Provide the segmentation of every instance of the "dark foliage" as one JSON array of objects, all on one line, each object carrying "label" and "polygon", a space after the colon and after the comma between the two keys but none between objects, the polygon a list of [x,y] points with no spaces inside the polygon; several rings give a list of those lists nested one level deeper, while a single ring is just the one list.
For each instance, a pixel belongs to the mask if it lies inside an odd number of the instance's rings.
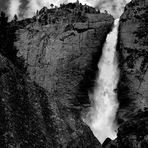
[{"label": "dark foliage", "polygon": [[1,27],[0,32],[0,52],[2,55],[6,57],[14,64],[24,73],[26,70],[24,63],[24,60],[21,58],[17,57],[17,52],[18,52],[15,46],[14,47],[14,43],[16,40],[16,31],[19,27],[19,25],[20,24],[16,23],[17,19],[17,17],[15,14],[14,19],[12,22],[8,22],[8,18],[3,11],[2,13],[1,11],[0,20],[0,29]]},{"label": "dark foliage", "polygon": [[148,24],[148,14],[147,16],[148,12],[148,6],[140,10],[143,11],[144,10],[143,14],[139,15],[141,16],[138,15],[140,20],[141,20],[141,22],[140,26],[139,26],[137,31],[135,33],[136,37],[138,37],[138,39],[143,39],[144,40],[143,44],[146,45],[148,45],[148,41],[147,43],[143,38],[145,38],[147,36],[148,32],[148,26],[147,28]]}]

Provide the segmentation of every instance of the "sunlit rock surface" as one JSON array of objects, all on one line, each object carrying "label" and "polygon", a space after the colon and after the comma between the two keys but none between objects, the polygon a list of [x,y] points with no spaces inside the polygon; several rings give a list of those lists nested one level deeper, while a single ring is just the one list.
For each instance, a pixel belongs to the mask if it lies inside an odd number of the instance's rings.
[{"label": "sunlit rock surface", "polygon": [[[84,16],[79,14],[81,17],[76,17],[78,12],[73,10],[73,5],[68,5],[68,7],[62,6],[64,8],[47,10],[46,8],[42,9],[35,17],[17,22],[12,22],[3,26],[0,36],[0,90],[0,131],[0,147],[23,148],[97,148],[101,147],[99,141],[95,138],[90,129],[81,119],[81,110],[90,105],[90,101],[88,95],[88,90],[90,91],[93,86],[99,58],[102,52],[102,47],[108,33],[111,29],[114,20],[109,14],[100,14],[92,9],[87,7]],[[71,20],[66,20],[68,16]]]}]

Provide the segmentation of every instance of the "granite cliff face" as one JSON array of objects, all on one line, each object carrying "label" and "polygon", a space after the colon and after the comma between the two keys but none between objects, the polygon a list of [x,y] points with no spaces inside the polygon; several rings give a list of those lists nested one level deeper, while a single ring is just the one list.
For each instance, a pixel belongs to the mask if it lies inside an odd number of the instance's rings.
[{"label": "granite cliff face", "polygon": [[76,3],[74,4],[63,5],[59,8],[48,9],[45,7],[32,18],[19,21],[14,20],[7,24],[7,19],[2,13],[0,19],[0,87],[0,143],[2,148],[27,148],[97,148],[101,147],[108,148],[148,148],[148,111],[147,107],[148,103],[148,73],[147,69],[148,63],[148,54],[147,47],[148,31],[147,27],[148,23],[148,1],[144,0],[133,0],[126,6],[123,14],[120,19],[117,50],[119,55],[120,78],[117,90],[118,92],[118,99],[120,103],[117,119],[119,124],[118,137],[113,141],[109,138],[104,142],[102,146],[92,133],[88,126],[82,121],[81,116],[82,110],[85,110],[91,104],[88,95],[88,91],[91,91],[95,83],[95,76],[99,59],[102,53],[102,47],[113,24],[114,19],[109,15],[100,13],[93,8]]},{"label": "granite cliff face", "polygon": [[[120,105],[121,108],[119,112],[119,118],[123,119],[124,120],[130,119],[138,110],[143,110],[143,112],[146,107],[147,109],[148,101],[148,70],[147,72],[148,64],[148,60],[147,62],[148,57],[148,53],[147,49],[148,47],[148,43],[147,41],[148,37],[147,33],[148,33],[147,25],[148,19],[147,15],[148,9],[148,1],[144,0],[142,1],[134,0],[128,4],[125,8],[125,11],[121,17],[120,21],[119,36],[118,48],[117,49],[119,53],[120,61],[121,75],[118,89],[119,93],[118,99],[119,99],[121,106]],[[126,112],[123,112],[125,108]]]},{"label": "granite cliff face", "polygon": [[116,140],[112,141],[108,138],[104,143],[104,147],[107,148],[113,147],[118,148],[148,148],[148,108],[147,110],[148,102],[148,27],[147,29],[148,21],[148,0],[132,0],[125,8],[124,12],[120,19],[119,31],[118,40],[117,50],[119,54],[119,62],[120,73],[121,73],[119,82],[118,87],[118,99],[120,103],[120,107],[117,116],[118,121],[119,125],[118,136]]},{"label": "granite cliff face", "polygon": [[[73,99],[78,101],[74,101],[75,105],[84,104],[89,104],[88,93],[88,88],[90,89],[94,83],[95,73],[97,69],[97,64],[101,55],[102,49],[103,44],[106,38],[107,33],[109,32],[113,23],[113,19],[111,16],[104,14],[85,14],[81,19],[86,21],[77,20],[77,16],[73,16],[73,11],[70,17],[68,15],[66,20],[65,17],[56,15],[56,19],[58,22],[45,25],[41,25],[36,22],[34,24],[30,24],[26,27],[17,31],[17,41],[14,43],[18,51],[18,57],[23,57],[27,66],[27,71],[31,80],[36,82],[39,85],[47,90],[60,102],[66,106],[73,107]],[[73,21],[69,23],[67,21],[68,18],[73,18]],[[84,93],[79,95],[79,91]],[[53,19],[55,14],[50,17]],[[66,11],[65,9],[62,11]]]},{"label": "granite cliff face", "polygon": [[9,60],[2,56],[0,56],[0,77],[0,87],[1,91],[0,96],[1,100],[0,101],[1,106],[0,107],[0,132],[1,130],[0,137],[0,143],[2,148],[10,148],[8,147],[17,148],[15,147],[24,148],[37,148],[74,147],[80,146],[81,147],[92,147],[92,144],[94,144],[94,147],[100,147],[100,143],[97,140],[93,135],[89,128],[82,122],[80,118],[75,116],[67,106],[67,108],[63,106],[53,97],[51,95],[48,91],[42,88],[35,83],[31,82],[27,79],[21,73]]},{"label": "granite cliff face", "polygon": [[[95,74],[98,62],[102,52],[102,47],[108,33],[111,29],[114,20],[109,14],[101,14],[93,8],[79,4],[69,4],[67,5],[63,5],[59,8],[50,9],[44,8],[40,11],[33,18],[20,21],[14,21],[0,26],[3,26],[0,37],[1,41],[0,46],[0,114],[0,146],[6,148],[50,148],[97,148],[101,147],[100,143],[93,135],[89,128],[81,119],[81,110],[90,105],[90,101],[88,95],[88,91],[91,91],[94,84]],[[5,21],[0,21],[1,23]]]}]

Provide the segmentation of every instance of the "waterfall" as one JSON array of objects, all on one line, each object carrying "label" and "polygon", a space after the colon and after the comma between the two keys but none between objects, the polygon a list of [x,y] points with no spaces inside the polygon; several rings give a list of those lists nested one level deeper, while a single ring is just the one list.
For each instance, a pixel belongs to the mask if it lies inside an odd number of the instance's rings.
[{"label": "waterfall", "polygon": [[96,137],[97,137],[100,142],[103,143],[106,138],[108,137],[112,139],[115,139],[117,134],[117,126],[115,122],[116,113],[119,105],[117,99],[117,95],[115,89],[116,89],[119,77],[118,65],[116,51],[117,38],[118,30],[119,19],[115,19],[114,25],[112,31],[108,34],[105,45],[104,44],[102,56],[98,64],[99,71],[98,74],[96,81],[96,86],[95,86],[93,94],[90,94],[92,101],[93,99],[93,104],[88,113],[86,119],[85,117],[84,122],[88,124]]}]

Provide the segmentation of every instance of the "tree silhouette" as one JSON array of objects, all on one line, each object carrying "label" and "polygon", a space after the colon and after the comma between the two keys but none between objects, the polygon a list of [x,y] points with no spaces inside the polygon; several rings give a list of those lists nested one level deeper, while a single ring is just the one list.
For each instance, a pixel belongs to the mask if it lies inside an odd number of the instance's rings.
[{"label": "tree silhouette", "polygon": [[52,9],[54,6],[53,4],[50,5]]},{"label": "tree silhouette", "polygon": [[36,13],[37,17],[39,15],[39,11],[37,9]]},{"label": "tree silhouette", "polygon": [[18,18],[16,14],[15,13],[13,20],[15,23],[18,19]]},{"label": "tree silhouette", "polygon": [[7,25],[8,19],[8,18],[3,11],[1,11],[0,16],[0,25],[1,27],[5,27],[6,23]]}]

